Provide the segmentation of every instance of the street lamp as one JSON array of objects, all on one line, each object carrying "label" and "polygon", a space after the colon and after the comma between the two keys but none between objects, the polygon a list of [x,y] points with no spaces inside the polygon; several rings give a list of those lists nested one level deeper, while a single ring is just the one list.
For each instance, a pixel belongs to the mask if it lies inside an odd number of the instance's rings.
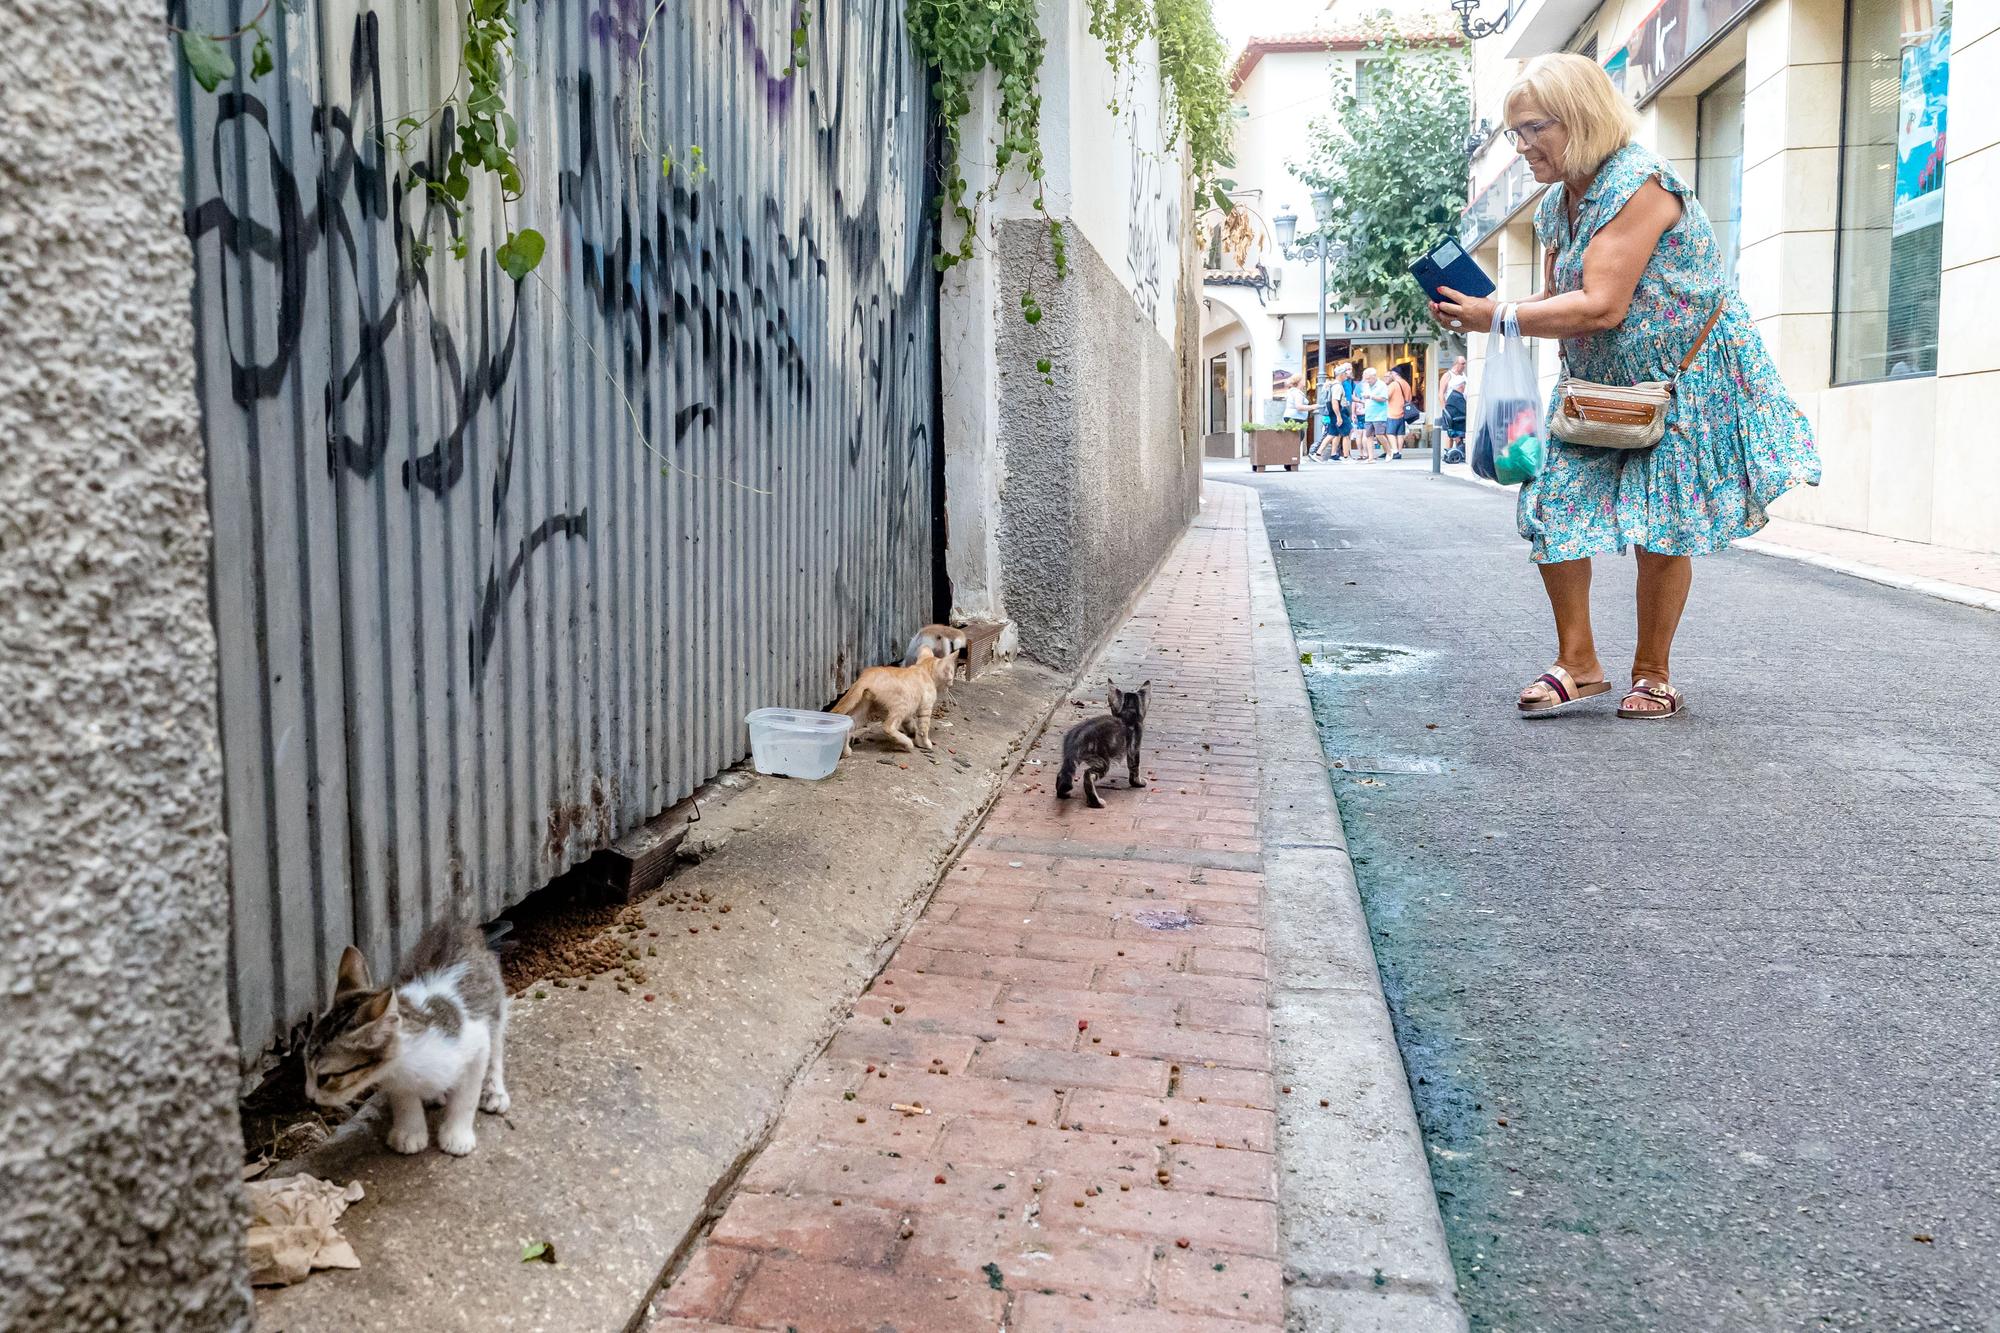
[{"label": "street lamp", "polygon": [[1480,0],[1450,0],[1451,7],[1457,12],[1462,32],[1468,40],[1474,41],[1504,32],[1519,6],[1509,3],[1507,10],[1498,21],[1476,20],[1471,16],[1479,8]]},{"label": "street lamp", "polygon": [[1298,218],[1287,203],[1273,218],[1273,225],[1277,242],[1281,250],[1289,256],[1297,230]]},{"label": "street lamp", "polygon": [[[1326,284],[1326,265],[1329,255],[1338,260],[1346,254],[1346,244],[1330,236],[1328,230],[1335,202],[1329,192],[1317,188],[1312,195],[1315,218],[1315,231],[1304,241],[1296,244],[1298,219],[1287,204],[1273,219],[1277,239],[1282,251],[1288,259],[1318,260],[1318,295],[1319,326],[1316,390],[1311,419],[1316,426],[1320,417],[1317,390],[1324,384],[1327,341],[1326,318],[1327,295]],[[1309,449],[1314,439],[1313,429],[1308,429],[1307,442]]]}]

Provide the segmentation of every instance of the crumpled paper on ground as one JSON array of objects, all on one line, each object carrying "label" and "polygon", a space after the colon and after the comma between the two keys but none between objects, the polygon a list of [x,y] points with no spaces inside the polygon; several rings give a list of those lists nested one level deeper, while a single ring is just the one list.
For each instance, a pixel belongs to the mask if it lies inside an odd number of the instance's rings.
[{"label": "crumpled paper on ground", "polygon": [[302,1173],[273,1180],[255,1180],[244,1185],[253,1211],[246,1241],[253,1285],[284,1286],[303,1280],[313,1269],[358,1268],[360,1264],[350,1245],[334,1225],[350,1204],[363,1198],[363,1188],[357,1180],[344,1186]]}]

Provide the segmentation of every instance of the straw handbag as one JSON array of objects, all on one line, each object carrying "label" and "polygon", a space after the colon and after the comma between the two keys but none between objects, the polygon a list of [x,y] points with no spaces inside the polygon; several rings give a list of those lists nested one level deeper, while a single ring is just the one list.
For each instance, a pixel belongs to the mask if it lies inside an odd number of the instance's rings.
[{"label": "straw handbag", "polygon": [[1549,424],[1550,434],[1568,444],[1639,451],[1657,445],[1664,433],[1668,411],[1678,380],[1696,358],[1721,315],[1724,303],[1720,301],[1669,381],[1647,381],[1627,387],[1601,384],[1570,375],[1566,368],[1557,385],[1558,404]]}]

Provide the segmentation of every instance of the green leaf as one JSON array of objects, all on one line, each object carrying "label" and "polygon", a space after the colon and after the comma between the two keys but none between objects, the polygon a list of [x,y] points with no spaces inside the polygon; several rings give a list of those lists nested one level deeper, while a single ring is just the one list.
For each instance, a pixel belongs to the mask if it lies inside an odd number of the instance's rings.
[{"label": "green leaf", "polygon": [[520,1262],[525,1263],[539,1262],[553,1265],[557,1263],[555,1247],[548,1241],[541,1241],[523,1245]]},{"label": "green leaf", "polygon": [[524,229],[506,238],[496,253],[496,258],[502,269],[517,283],[525,280],[541,261],[545,248],[545,239],[538,230]]},{"label": "green leaf", "polygon": [[1049,375],[1052,370],[1052,361],[1047,357],[1038,359],[1036,366],[1038,372],[1045,376]]},{"label": "green leaf", "polygon": [[273,69],[274,63],[268,37],[261,27],[255,29],[256,34],[252,54],[251,75],[252,79],[261,78]]},{"label": "green leaf", "polygon": [[1004,1276],[1002,1271],[996,1263],[990,1262],[982,1266],[981,1270],[985,1275],[992,1290],[1004,1290]]},{"label": "green leaf", "polygon": [[191,76],[205,91],[214,92],[221,83],[234,76],[235,66],[228,50],[222,42],[211,36],[193,32],[182,32],[180,36],[180,46]]}]

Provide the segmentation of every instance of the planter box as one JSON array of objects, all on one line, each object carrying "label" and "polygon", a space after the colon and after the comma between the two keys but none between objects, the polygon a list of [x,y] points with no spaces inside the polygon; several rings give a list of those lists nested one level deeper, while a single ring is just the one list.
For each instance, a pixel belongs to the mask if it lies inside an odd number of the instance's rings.
[{"label": "planter box", "polygon": [[1268,467],[1283,467],[1287,470],[1297,471],[1299,466],[1302,432],[1283,429],[1253,429],[1246,432],[1250,445],[1250,458],[1253,471],[1261,471]]}]

